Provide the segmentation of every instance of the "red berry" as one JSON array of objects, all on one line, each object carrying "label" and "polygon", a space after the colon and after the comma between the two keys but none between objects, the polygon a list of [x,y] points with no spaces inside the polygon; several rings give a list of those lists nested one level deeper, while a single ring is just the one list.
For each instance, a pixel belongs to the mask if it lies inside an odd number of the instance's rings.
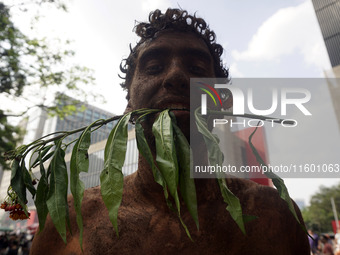
[{"label": "red berry", "polygon": [[13,215],[13,219],[16,220],[18,220],[20,216],[19,215],[18,213],[14,213]]}]

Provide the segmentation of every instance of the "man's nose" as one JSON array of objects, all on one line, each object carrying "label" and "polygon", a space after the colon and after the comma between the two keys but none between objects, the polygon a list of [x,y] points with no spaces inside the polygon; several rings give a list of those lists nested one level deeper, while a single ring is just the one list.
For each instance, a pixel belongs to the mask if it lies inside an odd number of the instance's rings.
[{"label": "man's nose", "polygon": [[167,90],[176,92],[181,93],[185,93],[185,94],[189,93],[190,79],[189,75],[187,73],[187,68],[177,60],[173,60],[169,68],[163,81],[163,87]]}]

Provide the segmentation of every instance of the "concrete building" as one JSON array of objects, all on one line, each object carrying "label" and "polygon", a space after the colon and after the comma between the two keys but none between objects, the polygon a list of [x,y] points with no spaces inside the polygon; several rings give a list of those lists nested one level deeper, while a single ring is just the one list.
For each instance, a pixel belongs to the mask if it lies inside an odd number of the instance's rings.
[{"label": "concrete building", "polygon": [[[89,168],[88,173],[80,173],[80,179],[84,182],[85,188],[88,188],[100,185],[100,174],[103,169],[104,165],[104,154],[105,146],[107,141],[106,139],[91,145],[88,151],[89,157]],[[126,156],[122,171],[125,177],[126,176],[136,171],[138,163],[138,151],[135,136],[135,130],[131,129],[128,133],[128,138]],[[69,167],[72,153],[65,154],[65,159],[69,172]]]},{"label": "concrete building", "polygon": [[317,17],[328,54],[331,63],[332,69],[324,72],[327,82],[338,123],[338,126],[340,129],[340,78],[340,57],[340,0],[312,0],[315,11]]}]

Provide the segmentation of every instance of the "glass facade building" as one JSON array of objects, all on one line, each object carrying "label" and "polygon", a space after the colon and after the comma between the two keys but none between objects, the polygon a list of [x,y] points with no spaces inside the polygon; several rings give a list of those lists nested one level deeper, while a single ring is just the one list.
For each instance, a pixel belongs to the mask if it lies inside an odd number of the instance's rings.
[{"label": "glass facade building", "polygon": [[[110,118],[114,116],[113,114],[88,104],[84,104],[85,110],[81,110],[75,113],[64,118],[55,117],[55,119],[48,120],[48,122],[54,122],[54,125],[52,124],[52,130],[44,130],[44,134],[61,131],[69,131],[81,128],[89,125],[95,121],[101,119],[106,119]],[[116,121],[108,123],[92,133],[91,138],[91,144],[97,143],[108,138],[109,134],[113,128],[116,123]],[[64,143],[66,144],[70,143],[75,140],[79,137],[80,133],[76,133],[69,136],[64,139]],[[71,151],[73,144],[67,148],[66,153]],[[82,105],[82,103],[79,103],[79,109]]]},{"label": "glass facade building", "polygon": [[[84,172],[80,173],[80,179],[84,182],[85,188],[88,188],[100,185],[100,174],[104,167],[104,154],[105,146],[107,141],[104,140],[96,144],[91,145],[89,149],[89,169],[87,173]],[[124,176],[131,174],[137,170],[138,162],[138,151],[135,137],[134,136],[134,129],[129,131],[129,138],[127,144],[127,148],[125,160],[122,170]],[[70,170],[69,166],[70,164],[71,153],[65,156],[66,162],[69,172]],[[69,191],[70,194],[70,188]]]}]

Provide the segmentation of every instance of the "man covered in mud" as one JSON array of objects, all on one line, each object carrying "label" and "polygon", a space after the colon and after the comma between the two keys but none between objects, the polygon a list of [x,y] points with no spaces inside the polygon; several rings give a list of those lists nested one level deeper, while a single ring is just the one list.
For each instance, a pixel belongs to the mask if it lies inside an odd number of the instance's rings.
[{"label": "man covered in mud", "polygon": [[[227,179],[227,186],[239,198],[244,214],[258,216],[255,220],[245,224],[246,234],[243,234],[227,210],[216,179],[195,179],[196,186],[199,224],[199,230],[183,204],[181,215],[191,234],[192,240],[188,237],[175,212],[170,210],[166,203],[162,187],[155,182],[151,169],[145,158],[139,154],[138,171],[124,179],[124,193],[118,217],[119,238],[117,236],[109,219],[108,212],[101,197],[100,187],[95,187],[85,191],[82,208],[84,226],[83,241],[83,253],[80,248],[78,231],[72,197],[69,198],[70,216],[72,233],[67,233],[67,246],[62,240],[48,216],[44,230],[36,236],[32,246],[31,254],[195,254],[218,254],[241,255],[247,254],[276,255],[309,255],[309,248],[307,235],[289,210],[286,202],[281,199],[275,189],[259,185],[251,181],[242,179]],[[215,42],[215,34],[208,27],[204,20],[190,15],[185,11],[176,9],[168,9],[164,14],[157,10],[151,13],[147,23],[141,23],[136,26],[136,32],[141,38],[121,68],[126,75],[123,86],[128,92],[127,112],[143,108],[163,109],[167,108],[188,109],[190,104],[189,89],[191,77],[228,77],[228,71],[224,68],[220,58],[223,50],[221,46]],[[178,125],[189,138],[189,111],[174,111]],[[151,133],[152,123],[145,122],[144,128],[152,150],[155,154]],[[303,225],[301,214],[296,206],[297,214]],[[207,156],[202,153],[202,157],[207,161]]]}]

